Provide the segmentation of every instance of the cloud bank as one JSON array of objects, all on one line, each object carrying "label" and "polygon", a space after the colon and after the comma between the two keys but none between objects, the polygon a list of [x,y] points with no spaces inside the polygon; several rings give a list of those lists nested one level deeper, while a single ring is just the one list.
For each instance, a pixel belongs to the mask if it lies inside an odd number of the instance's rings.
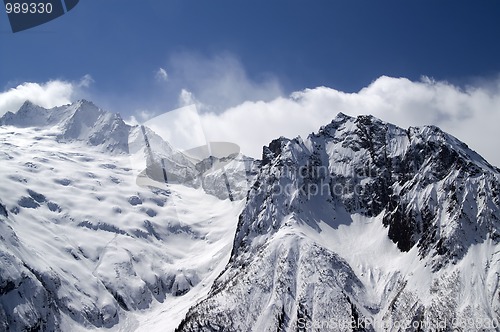
[{"label": "cloud bank", "polygon": [[91,76],[87,74],[80,79],[82,80],[75,82],[71,82],[59,80],[53,80],[43,83],[26,82],[8,90],[0,93],[0,116],[9,111],[16,112],[24,102],[28,100],[40,106],[47,108],[68,104],[75,100],[80,93],[81,89],[89,87],[94,81]]},{"label": "cloud bank", "polygon": [[[280,93],[279,84],[269,81],[261,86],[249,79],[239,65],[235,64],[229,74],[222,75],[219,84],[211,69],[210,75],[202,76],[207,80],[192,91],[182,90],[179,99],[180,106],[193,103],[201,107],[200,119],[206,139],[212,141],[225,141],[239,144],[242,152],[260,159],[263,145],[280,136],[293,138],[299,135],[305,137],[312,132],[316,132],[320,126],[327,124],[340,112],[354,116],[365,114],[371,114],[385,121],[404,127],[433,124],[462,140],[496,166],[500,166],[500,156],[498,149],[500,138],[500,78],[464,87],[460,87],[444,81],[437,81],[424,77],[419,81],[382,76],[374,81],[368,86],[355,93],[347,93],[326,87],[319,87],[295,92],[286,97],[271,97]],[[51,81],[44,83],[25,83],[4,92],[0,92],[0,116],[7,111],[16,111],[26,99],[47,108],[70,103],[75,100],[82,86],[88,86],[92,78],[85,76],[81,82]],[[217,95],[227,93],[227,98],[214,109],[210,103],[213,99],[207,97],[211,85]],[[144,109],[137,117],[144,122],[154,114]],[[243,83],[235,89],[228,88],[239,74]],[[236,106],[220,109],[223,104],[229,104],[237,102]],[[247,95],[242,93],[246,86],[250,89]],[[231,98],[231,91],[237,91],[236,96]],[[251,101],[239,101],[249,97]]]},{"label": "cloud bank", "polygon": [[340,112],[354,116],[365,114],[371,114],[385,121],[390,122],[405,128],[430,124],[436,125],[460,139],[482,155],[492,164],[500,166],[500,156],[497,151],[500,140],[500,79],[493,82],[484,82],[482,86],[472,86],[461,88],[447,82],[437,81],[425,77],[416,82],[403,78],[397,78],[382,76],[366,87],[356,93],[348,93],[325,87],[321,87],[295,92],[288,97],[280,97],[269,101],[245,102],[235,107],[230,108],[221,113],[203,113],[201,116],[208,139],[216,141],[229,141],[239,144],[243,152],[257,158],[261,156],[262,147],[278,136],[293,137],[300,136],[304,137],[328,123]]}]

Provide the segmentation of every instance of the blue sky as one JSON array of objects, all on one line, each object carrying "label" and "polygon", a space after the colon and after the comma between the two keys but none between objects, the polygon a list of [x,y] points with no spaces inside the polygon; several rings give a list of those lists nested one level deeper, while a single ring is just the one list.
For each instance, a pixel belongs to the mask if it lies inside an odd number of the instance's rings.
[{"label": "blue sky", "polygon": [[0,86],[5,88],[24,81],[42,82],[51,79],[75,80],[88,73],[95,79],[94,88],[105,94],[144,95],[145,91],[160,89],[151,78],[151,73],[163,66],[168,72],[175,69],[167,67],[170,57],[185,52],[208,58],[229,52],[241,62],[250,79],[257,81],[273,76],[278,79],[286,92],[323,85],[346,91],[357,91],[382,75],[417,79],[422,75],[461,84],[475,78],[496,76],[500,71],[500,1],[491,0],[483,1],[419,1],[251,0],[140,0],[84,0],[72,11],[60,18],[39,27],[15,34],[10,33],[5,12],[1,17],[1,43]]},{"label": "blue sky", "polygon": [[0,90],[6,91],[26,82],[42,83],[52,81],[70,82],[76,91],[71,97],[85,97],[108,109],[120,112],[125,116],[145,117],[177,107],[184,97],[212,106],[211,110],[220,111],[247,101],[270,101],[280,96],[287,96],[295,91],[322,86],[348,93],[361,91],[384,75],[396,78],[403,77],[418,83],[423,76],[439,82],[447,82],[458,90],[473,86],[491,90],[491,86],[496,88],[500,72],[500,0],[461,1],[457,0],[423,1],[247,0],[82,0],[75,9],[47,24],[15,34],[11,33],[5,12],[0,13]]}]

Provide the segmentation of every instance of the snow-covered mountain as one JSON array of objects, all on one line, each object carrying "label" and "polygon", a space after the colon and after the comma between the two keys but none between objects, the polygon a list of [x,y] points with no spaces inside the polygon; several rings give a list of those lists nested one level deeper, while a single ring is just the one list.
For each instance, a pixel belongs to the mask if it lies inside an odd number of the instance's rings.
[{"label": "snow-covered mountain", "polygon": [[[26,102],[17,113],[8,113],[0,119],[0,159],[0,259],[0,331],[69,331],[94,329],[139,330],[148,324],[172,331],[189,308],[207,293],[212,282],[227,263],[238,216],[244,204],[242,200],[219,199],[223,192],[219,187],[227,188],[226,199],[231,191],[235,197],[245,196],[255,172],[252,159],[234,155],[224,169],[208,167],[205,159],[197,163],[176,151],[147,128],[126,126],[120,117],[103,111],[88,102],[80,101],[75,104],[47,110]],[[177,167],[197,176],[198,186],[183,180],[168,184],[157,178],[145,176],[145,170],[137,160],[148,161],[161,155]],[[228,187],[223,179],[228,175],[240,173]],[[149,139],[150,146],[145,146],[144,139]],[[125,153],[131,146],[134,154]]]},{"label": "snow-covered mountain", "polygon": [[304,140],[279,138],[263,149],[263,165],[240,216],[229,264],[215,282],[208,297],[190,310],[177,331],[361,331],[410,331],[495,330],[500,316],[499,274],[500,270],[500,172],[455,138],[431,126],[404,130],[370,116],[354,118],[339,114],[332,122]]},{"label": "snow-covered mountain", "polygon": [[[261,162],[238,154],[224,157],[178,151],[145,126],[127,126],[118,114],[111,114],[84,100],[48,110],[26,102],[17,113],[8,113],[0,119],[0,259],[0,331],[102,330],[121,331],[394,331],[473,330],[496,331],[500,315],[500,171],[455,138],[432,126],[402,129],[367,115],[355,118],[340,114],[329,124],[305,139],[278,138],[264,148]],[[208,143],[208,151],[229,143]]]},{"label": "snow-covered mountain", "polygon": [[79,141],[83,141],[95,146],[99,146],[110,152],[128,152],[128,138],[131,127],[124,123],[119,114],[114,114],[105,111],[99,108],[91,102],[85,100],[81,100],[72,104],[51,109],[46,109],[36,105],[29,101],[25,102],[16,113],[8,112],[0,119],[0,125],[24,128],[30,127],[41,128],[53,127],[57,128],[55,134],[59,142]]}]

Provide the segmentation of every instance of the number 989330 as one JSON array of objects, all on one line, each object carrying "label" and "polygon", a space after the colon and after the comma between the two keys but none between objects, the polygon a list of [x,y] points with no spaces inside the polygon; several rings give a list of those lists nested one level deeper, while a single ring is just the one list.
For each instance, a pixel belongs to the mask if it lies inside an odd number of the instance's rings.
[{"label": "number 989330", "polygon": [[12,3],[6,3],[5,5],[6,13],[9,14],[48,14],[52,13],[53,7],[50,2],[46,3],[41,3],[33,2],[29,3],[25,2],[22,3],[16,2]]}]

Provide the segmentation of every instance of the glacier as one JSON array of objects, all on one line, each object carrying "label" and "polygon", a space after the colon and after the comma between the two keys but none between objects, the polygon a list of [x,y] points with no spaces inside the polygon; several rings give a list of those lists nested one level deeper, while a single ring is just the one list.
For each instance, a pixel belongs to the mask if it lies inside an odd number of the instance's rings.
[{"label": "glacier", "polygon": [[247,157],[239,152],[224,157],[204,153],[196,157],[171,145],[147,126],[129,126],[117,115],[105,111],[86,100],[48,110],[27,101],[19,110],[0,117],[0,189],[0,330],[14,331],[369,331],[500,330],[500,171],[454,137],[433,126],[400,128],[371,116],[351,117],[341,113],[309,137],[279,138],[264,147],[261,161]]}]

